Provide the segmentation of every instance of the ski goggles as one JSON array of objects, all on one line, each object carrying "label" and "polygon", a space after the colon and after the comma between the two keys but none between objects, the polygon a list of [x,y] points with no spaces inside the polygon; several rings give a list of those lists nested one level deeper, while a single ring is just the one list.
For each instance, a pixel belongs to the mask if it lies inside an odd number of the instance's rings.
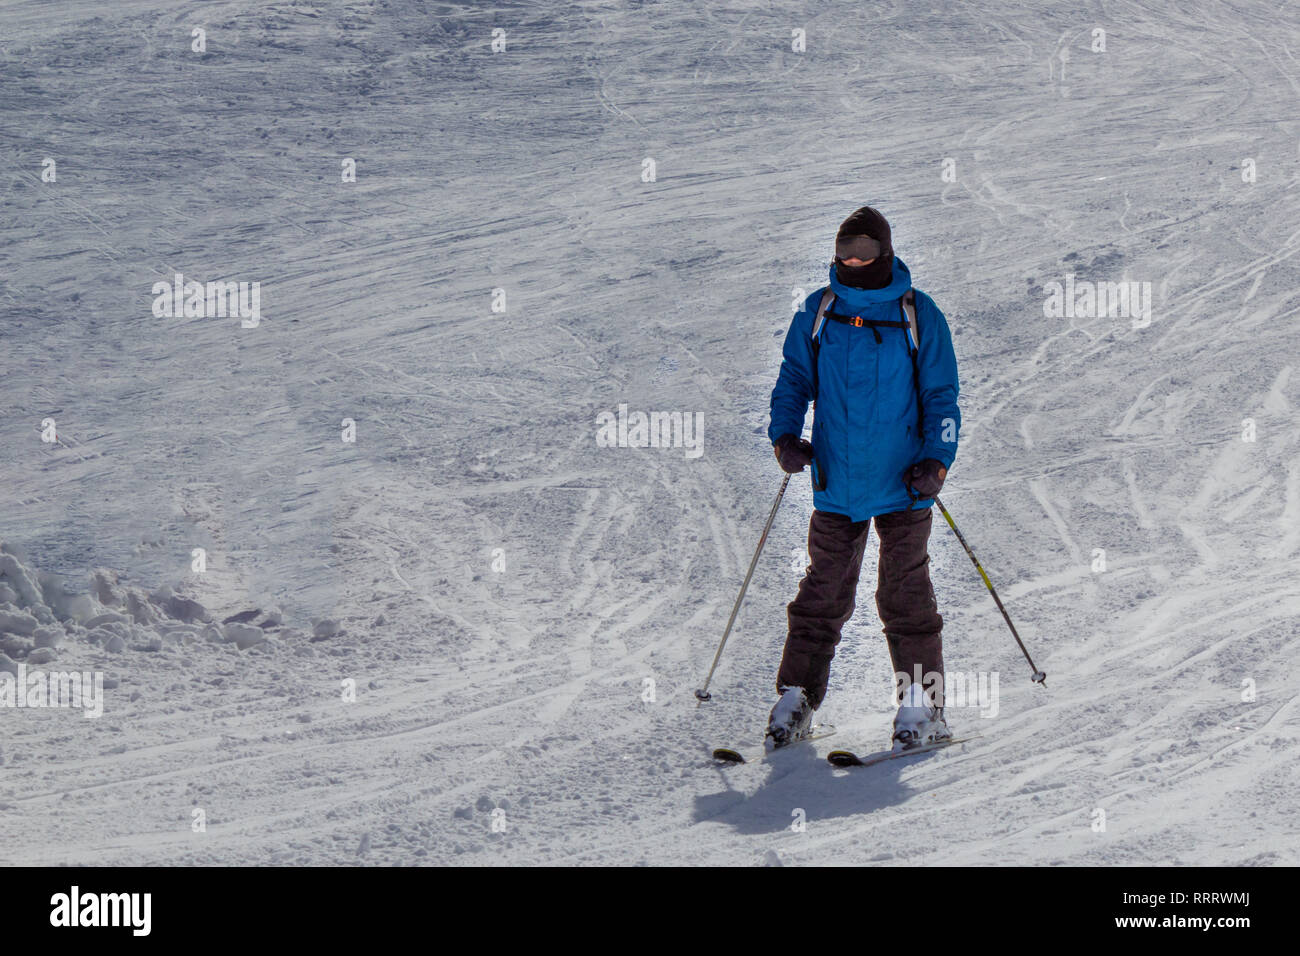
[{"label": "ski goggles", "polygon": [[880,241],[867,236],[852,236],[838,239],[835,248],[836,258],[840,260],[854,258],[862,260],[870,260],[880,257],[882,250],[882,245]]}]

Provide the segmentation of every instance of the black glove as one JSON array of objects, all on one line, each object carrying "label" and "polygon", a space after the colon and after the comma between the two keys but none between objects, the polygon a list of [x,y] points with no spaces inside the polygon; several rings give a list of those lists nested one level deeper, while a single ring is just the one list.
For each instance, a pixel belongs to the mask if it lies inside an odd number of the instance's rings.
[{"label": "black glove", "polygon": [[942,487],[947,474],[947,468],[940,462],[931,458],[912,465],[903,473],[903,480],[913,500],[918,500],[931,498],[938,494]]},{"label": "black glove", "polygon": [[800,472],[812,462],[813,450],[811,443],[792,434],[787,434],[778,438],[774,444],[774,452],[783,470],[788,473],[792,474]]}]

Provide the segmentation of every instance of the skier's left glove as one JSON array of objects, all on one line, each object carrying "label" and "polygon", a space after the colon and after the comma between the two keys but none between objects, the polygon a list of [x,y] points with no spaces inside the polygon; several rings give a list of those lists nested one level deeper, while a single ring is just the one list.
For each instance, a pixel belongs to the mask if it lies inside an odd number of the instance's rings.
[{"label": "skier's left glove", "polygon": [[947,469],[940,461],[930,458],[912,465],[903,473],[903,479],[914,501],[931,498],[938,494],[942,487],[947,474]]}]

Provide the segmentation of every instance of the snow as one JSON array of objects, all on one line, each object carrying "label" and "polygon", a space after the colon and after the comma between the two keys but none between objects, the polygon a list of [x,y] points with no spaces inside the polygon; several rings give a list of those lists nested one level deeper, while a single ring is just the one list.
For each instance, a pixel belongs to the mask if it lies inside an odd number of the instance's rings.
[{"label": "snow", "polygon": [[[102,718],[51,708],[0,709],[0,862],[56,864],[1292,864],[1299,862],[1300,468],[1296,174],[1297,12],[1270,4],[959,4],[933,16],[899,5],[643,4],[596,0],[570,5],[132,0],[98,7],[1,0],[0,472],[0,667],[104,673]],[[887,747],[889,665],[871,597],[875,540],[822,710],[837,736],[765,763],[714,768],[710,748],[759,742],[812,506],[806,478],[793,480],[704,706],[695,699],[781,477],[762,431],[792,304],[821,284],[837,223],[865,202],[882,208],[917,282],[949,315],[961,367],[964,436],[943,497],[1007,604],[1048,685],[1039,688],[958,543],[937,520],[931,550],[949,668],[1000,675],[997,716],[949,711],[953,732],[984,735],[964,747],[853,772],[828,767],[825,751]],[[199,282],[259,282],[261,319],[154,316],[152,287],[179,274]],[[1151,321],[1044,314],[1048,283],[1150,282]],[[597,425],[621,408],[703,422],[701,448],[600,446]]]}]

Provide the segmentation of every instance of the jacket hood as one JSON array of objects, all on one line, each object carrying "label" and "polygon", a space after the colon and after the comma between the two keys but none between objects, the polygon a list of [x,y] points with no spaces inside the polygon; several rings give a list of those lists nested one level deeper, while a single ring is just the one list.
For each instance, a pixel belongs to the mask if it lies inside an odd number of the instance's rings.
[{"label": "jacket hood", "polygon": [[835,307],[836,313],[842,313],[846,310],[860,310],[869,306],[898,300],[912,287],[910,271],[901,258],[895,256],[893,263],[893,274],[889,284],[879,289],[864,289],[847,286],[838,281],[833,261],[828,267],[830,286],[836,297],[837,302],[844,303]]}]

